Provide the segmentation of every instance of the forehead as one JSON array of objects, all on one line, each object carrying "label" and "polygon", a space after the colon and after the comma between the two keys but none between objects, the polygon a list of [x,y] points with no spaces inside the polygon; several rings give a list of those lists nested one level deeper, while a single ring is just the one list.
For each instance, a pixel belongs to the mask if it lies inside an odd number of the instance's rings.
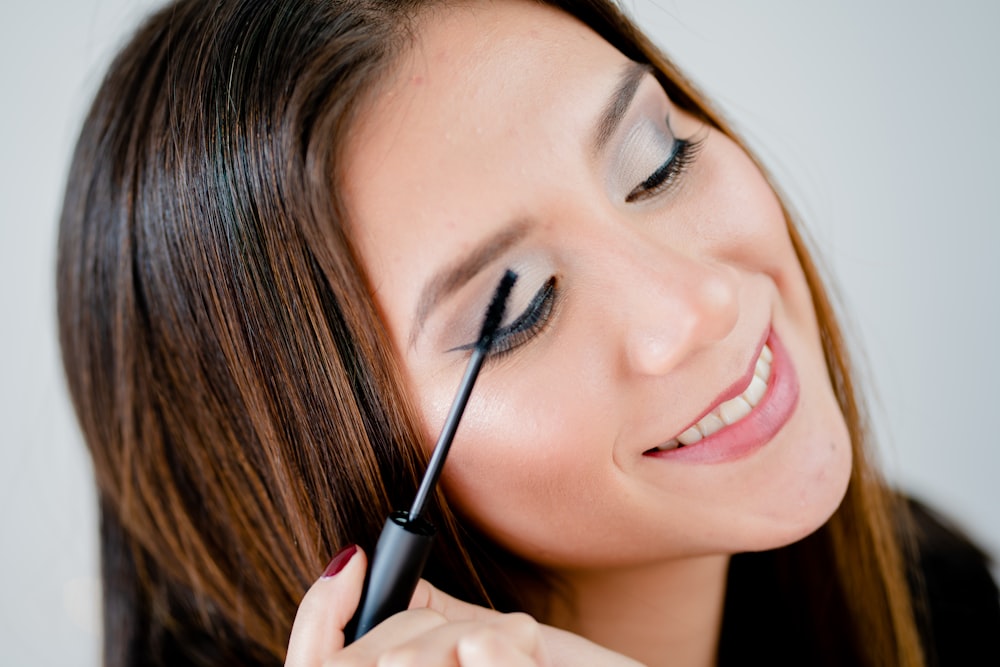
[{"label": "forehead", "polygon": [[366,107],[347,145],[343,187],[354,237],[394,330],[402,325],[392,317],[416,303],[420,286],[431,272],[450,262],[478,240],[518,216],[531,215],[531,192],[523,186],[566,175],[553,173],[552,164],[575,164],[585,160],[595,120],[629,60],[583,24],[561,11],[529,1],[469,2],[431,10],[418,20],[415,40]]},{"label": "forehead", "polygon": [[[399,165],[395,160],[406,155],[402,163],[433,160],[437,155],[481,144],[495,136],[518,137],[521,129],[587,103],[600,104],[593,94],[607,95],[608,89],[582,83],[602,76],[610,87],[620,71],[607,69],[609,62],[627,63],[626,58],[579,21],[557,9],[526,0],[501,0],[494,2],[476,2],[430,9],[418,20],[415,40],[392,69],[388,79],[372,97],[353,130],[348,150],[350,173],[365,176],[349,179],[352,186],[380,179],[379,175]],[[440,151],[431,151],[428,141],[437,141]]]}]

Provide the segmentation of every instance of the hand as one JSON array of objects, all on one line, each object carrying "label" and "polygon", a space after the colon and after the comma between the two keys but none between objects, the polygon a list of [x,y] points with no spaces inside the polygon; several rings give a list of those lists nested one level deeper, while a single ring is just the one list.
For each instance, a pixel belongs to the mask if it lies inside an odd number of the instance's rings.
[{"label": "hand", "polygon": [[306,594],[299,607],[290,637],[285,667],[371,667],[376,665],[398,667],[549,667],[599,665],[603,667],[634,666],[638,664],[573,634],[543,625],[524,613],[505,614],[456,600],[421,579],[408,610],[390,617],[345,649],[343,630],[353,615],[360,600],[367,563],[365,555],[359,548],[335,575],[319,579]]}]

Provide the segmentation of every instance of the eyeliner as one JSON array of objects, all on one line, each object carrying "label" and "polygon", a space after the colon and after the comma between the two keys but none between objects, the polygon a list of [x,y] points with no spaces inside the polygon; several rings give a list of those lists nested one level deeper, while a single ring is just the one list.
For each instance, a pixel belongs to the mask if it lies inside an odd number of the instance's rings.
[{"label": "eyeliner", "polygon": [[480,333],[424,475],[409,511],[395,511],[387,518],[375,548],[366,577],[360,602],[354,616],[345,629],[345,645],[354,641],[391,615],[406,609],[424,568],[432,546],[436,528],[422,517],[428,498],[435,487],[473,387],[504,315],[507,300],[518,275],[508,268],[499,282],[486,312]]}]

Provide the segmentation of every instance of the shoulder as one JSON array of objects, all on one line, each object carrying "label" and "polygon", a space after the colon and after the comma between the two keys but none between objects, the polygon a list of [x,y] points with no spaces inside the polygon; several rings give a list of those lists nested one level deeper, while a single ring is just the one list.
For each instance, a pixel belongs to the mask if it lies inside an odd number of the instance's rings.
[{"label": "shoulder", "polygon": [[930,664],[947,665],[1000,664],[1000,593],[990,571],[991,559],[952,523],[919,501],[908,499],[907,504],[910,516],[909,527],[915,552],[910,573],[910,580],[919,624]]}]

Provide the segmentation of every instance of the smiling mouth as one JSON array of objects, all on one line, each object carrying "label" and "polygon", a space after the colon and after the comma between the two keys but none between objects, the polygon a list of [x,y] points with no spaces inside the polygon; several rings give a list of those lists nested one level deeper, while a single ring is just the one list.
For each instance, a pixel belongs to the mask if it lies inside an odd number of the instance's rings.
[{"label": "smiling mouth", "polygon": [[728,426],[736,424],[748,416],[766,394],[771,374],[772,351],[768,345],[764,344],[756,361],[752,377],[749,384],[740,395],[722,402],[697,422],[683,432],[662,445],[646,452],[669,451],[692,445]]}]

